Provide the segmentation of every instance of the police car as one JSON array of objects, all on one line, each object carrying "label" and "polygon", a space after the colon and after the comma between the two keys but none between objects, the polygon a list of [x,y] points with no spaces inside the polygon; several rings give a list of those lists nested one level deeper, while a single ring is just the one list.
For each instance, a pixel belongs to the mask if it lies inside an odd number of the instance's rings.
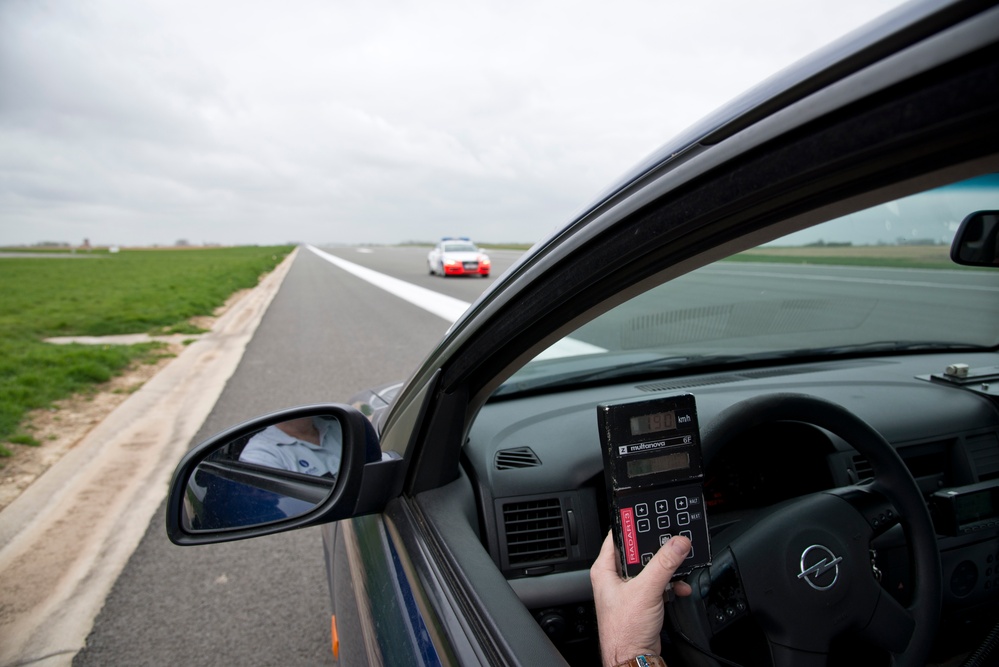
[{"label": "police car", "polygon": [[487,278],[490,273],[491,263],[489,257],[480,249],[474,245],[468,237],[443,237],[428,254],[428,270],[431,275],[437,274],[442,276],[461,275],[479,275]]}]

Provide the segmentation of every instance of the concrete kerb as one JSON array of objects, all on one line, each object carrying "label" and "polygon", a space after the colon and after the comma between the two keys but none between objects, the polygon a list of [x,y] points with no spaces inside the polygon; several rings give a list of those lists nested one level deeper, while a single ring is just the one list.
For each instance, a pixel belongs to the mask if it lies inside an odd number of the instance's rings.
[{"label": "concrete kerb", "polygon": [[90,345],[108,344],[113,345],[130,345],[149,342],[182,343],[201,339],[206,334],[179,334],[161,335],[139,334],[125,334],[123,335],[113,335],[97,337],[93,336],[77,336],[55,337],[43,339],[48,343],[60,345],[75,343]]},{"label": "concrete kerb", "polygon": [[298,253],[297,249],[217,321],[210,334],[181,337],[185,340],[196,338],[182,353],[110,414],[78,444],[0,512],[0,626],[0,665],[71,665],[73,657],[81,648],[108,593],[147,529],[149,522],[164,498],[172,471],[216,402],[243,355],[246,346]]}]

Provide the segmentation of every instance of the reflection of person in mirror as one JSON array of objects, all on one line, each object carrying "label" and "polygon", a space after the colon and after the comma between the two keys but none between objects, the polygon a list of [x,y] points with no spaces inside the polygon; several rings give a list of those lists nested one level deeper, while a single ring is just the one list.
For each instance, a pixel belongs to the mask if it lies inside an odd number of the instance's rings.
[{"label": "reflection of person in mirror", "polygon": [[270,426],[253,436],[247,443],[239,457],[239,461],[318,476],[337,477],[340,463],[342,434],[338,420],[319,417],[305,417],[290,420]]}]

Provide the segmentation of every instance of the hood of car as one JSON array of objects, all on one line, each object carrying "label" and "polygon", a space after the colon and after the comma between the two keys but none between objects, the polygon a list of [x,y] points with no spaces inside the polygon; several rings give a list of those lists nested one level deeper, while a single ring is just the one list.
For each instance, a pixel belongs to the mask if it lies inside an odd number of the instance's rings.
[{"label": "hood of car", "polygon": [[447,259],[451,259],[459,261],[478,261],[483,254],[484,253],[467,251],[445,251],[442,256]]}]

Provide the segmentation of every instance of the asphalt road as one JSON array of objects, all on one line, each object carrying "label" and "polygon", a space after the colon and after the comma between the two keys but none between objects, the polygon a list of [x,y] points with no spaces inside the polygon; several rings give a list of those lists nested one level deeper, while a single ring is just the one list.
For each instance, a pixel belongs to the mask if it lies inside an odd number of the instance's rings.
[{"label": "asphalt road", "polygon": [[[681,277],[670,284],[670,290],[649,293],[632,300],[621,310],[631,317],[618,319],[609,326],[598,321],[583,327],[573,337],[609,350],[660,346],[682,347],[686,352],[735,354],[752,352],[754,344],[763,349],[795,349],[802,341],[800,334],[807,331],[809,345],[841,345],[845,341],[896,341],[900,330],[918,332],[926,342],[954,340],[954,321],[967,322],[967,313],[977,311],[999,299],[999,280],[994,273],[980,272],[811,265],[722,262]],[[980,340],[991,340],[996,322],[977,317],[980,329],[961,331]]]},{"label": "asphalt road", "polygon": [[[140,544],[114,586],[75,665],[322,665],[331,663],[329,601],[319,530],[310,529],[228,544],[182,548],[171,544],[165,534],[164,510],[161,506]],[[360,389],[407,378],[451,324],[353,276],[303,249],[271,304],[233,377],[192,443],[256,415],[300,404],[345,400]],[[326,249],[331,254],[465,301],[473,301],[520,253],[495,252],[492,278],[431,278],[425,267],[426,248]]]}]

